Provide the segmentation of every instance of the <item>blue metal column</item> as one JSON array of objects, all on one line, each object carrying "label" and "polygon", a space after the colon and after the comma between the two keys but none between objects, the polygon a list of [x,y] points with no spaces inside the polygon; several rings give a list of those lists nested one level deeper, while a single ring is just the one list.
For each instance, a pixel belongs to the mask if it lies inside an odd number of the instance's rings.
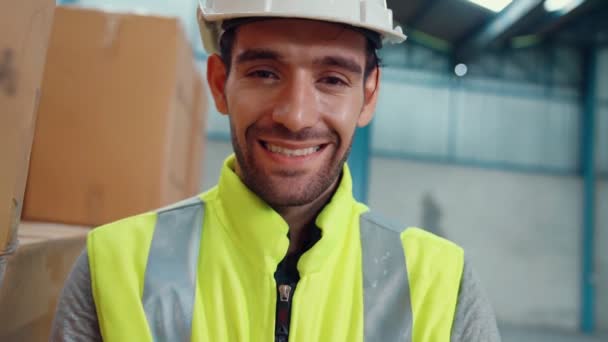
[{"label": "blue metal column", "polygon": [[595,286],[594,282],[595,254],[594,247],[596,196],[595,146],[596,94],[597,49],[593,48],[584,48],[583,53],[583,89],[582,93],[583,105],[581,144],[581,168],[583,179],[583,223],[582,246],[582,268],[581,291],[581,311],[580,324],[582,332],[589,334],[595,331]]},{"label": "blue metal column", "polygon": [[355,198],[360,202],[367,203],[368,197],[369,173],[370,154],[371,144],[371,128],[373,121],[366,127],[357,128],[353,140],[351,152],[348,162],[353,180],[353,193]]}]

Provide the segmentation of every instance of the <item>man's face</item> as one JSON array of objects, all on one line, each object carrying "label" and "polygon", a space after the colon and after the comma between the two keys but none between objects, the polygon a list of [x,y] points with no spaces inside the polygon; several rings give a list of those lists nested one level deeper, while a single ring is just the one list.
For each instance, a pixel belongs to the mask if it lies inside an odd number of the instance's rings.
[{"label": "man's face", "polygon": [[364,81],[366,57],[366,41],[363,35],[338,25],[315,21],[291,19],[275,19],[245,24],[238,28],[232,52],[232,66],[228,76],[223,63],[217,55],[210,57],[208,65],[208,78],[219,112],[229,115],[233,147],[237,158],[236,172],[250,189],[273,207],[301,206],[310,203],[332,189],[336,183],[349,152],[356,125],[364,126],[371,120],[377,96],[377,69]]}]

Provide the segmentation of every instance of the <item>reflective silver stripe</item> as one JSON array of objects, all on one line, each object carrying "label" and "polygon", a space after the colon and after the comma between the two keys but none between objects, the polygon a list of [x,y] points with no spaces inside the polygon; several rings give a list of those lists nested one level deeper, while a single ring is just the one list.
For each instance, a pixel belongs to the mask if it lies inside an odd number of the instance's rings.
[{"label": "reflective silver stripe", "polygon": [[191,339],[192,320],[195,299],[196,281],[199,251],[203,223],[204,205],[200,198],[196,197],[159,211],[150,248],[145,274],[143,296],[142,300],[153,341],[158,342],[185,342]]},{"label": "reflective silver stripe", "polygon": [[[142,300],[153,340],[157,342],[190,342],[196,285],[196,278],[200,241],[203,226],[204,204],[198,197],[159,211],[146,267],[144,288]],[[395,342],[411,342],[413,324],[407,270],[400,234],[404,229],[384,221],[369,211],[360,217],[360,225],[363,269],[364,303],[364,334],[366,342],[390,341]]]},{"label": "reflective silver stripe", "polygon": [[413,323],[407,270],[404,251],[400,236],[404,228],[385,222],[374,214],[367,212],[361,216],[360,225],[361,244],[362,248],[364,299],[364,334],[366,342],[388,341],[395,342],[412,342],[412,329]]}]

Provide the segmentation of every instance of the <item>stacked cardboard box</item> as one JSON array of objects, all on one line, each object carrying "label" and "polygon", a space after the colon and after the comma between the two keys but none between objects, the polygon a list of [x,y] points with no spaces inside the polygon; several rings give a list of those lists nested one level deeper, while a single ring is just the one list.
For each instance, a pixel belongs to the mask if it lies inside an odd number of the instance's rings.
[{"label": "stacked cardboard box", "polygon": [[48,41],[52,23],[55,0],[0,1],[0,166],[0,287],[8,256],[16,249],[16,234],[21,212],[28,170],[30,151],[33,138],[38,103]]},{"label": "stacked cardboard box", "polygon": [[90,229],[49,224],[35,224],[23,222],[19,228],[19,235],[20,245],[16,253],[10,257],[5,277],[5,283],[0,289],[0,341],[22,342],[49,341],[51,325],[55,312],[58,296],[74,261],[84,248],[86,235]]},{"label": "stacked cardboard box", "polygon": [[60,6],[55,13],[55,21],[49,47],[38,120],[22,217],[27,220],[95,226],[163,206],[193,195],[199,190],[200,168],[202,158],[206,101],[202,80],[197,70],[190,45],[177,19],[120,14]]},{"label": "stacked cardboard box", "polygon": [[[192,195],[198,191],[202,158],[206,101],[202,79],[195,66],[190,47],[177,19],[115,14],[75,8],[57,8],[50,30],[55,0],[22,0],[0,5],[0,48],[9,53],[0,51],[0,197],[0,256],[8,245],[14,250],[15,236],[28,169],[28,155],[33,141],[22,220],[18,236],[20,243],[15,253],[7,258],[5,280],[0,289],[0,341],[44,341],[48,339],[59,293],[77,256],[83,249],[88,229],[65,224],[92,227],[124,217],[157,208]],[[42,76],[46,42],[50,33],[41,92],[36,91]],[[38,118],[34,129],[36,106]],[[5,32],[5,22],[11,23]]]}]

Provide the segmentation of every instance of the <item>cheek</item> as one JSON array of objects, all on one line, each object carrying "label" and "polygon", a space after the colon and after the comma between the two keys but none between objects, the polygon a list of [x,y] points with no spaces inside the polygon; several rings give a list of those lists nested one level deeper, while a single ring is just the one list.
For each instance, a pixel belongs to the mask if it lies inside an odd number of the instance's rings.
[{"label": "cheek", "polygon": [[363,103],[361,99],[353,96],[347,99],[342,99],[339,101],[328,101],[322,102],[324,116],[327,123],[333,130],[337,131],[343,143],[348,142],[357,126],[357,122],[360,115]]},{"label": "cheek", "polygon": [[228,96],[227,101],[229,116],[234,132],[239,140],[244,140],[244,136],[247,128],[256,123],[264,113],[264,109],[261,107],[262,103],[259,96],[258,97],[252,96],[245,91],[233,90],[231,94],[238,94],[238,96]]}]

